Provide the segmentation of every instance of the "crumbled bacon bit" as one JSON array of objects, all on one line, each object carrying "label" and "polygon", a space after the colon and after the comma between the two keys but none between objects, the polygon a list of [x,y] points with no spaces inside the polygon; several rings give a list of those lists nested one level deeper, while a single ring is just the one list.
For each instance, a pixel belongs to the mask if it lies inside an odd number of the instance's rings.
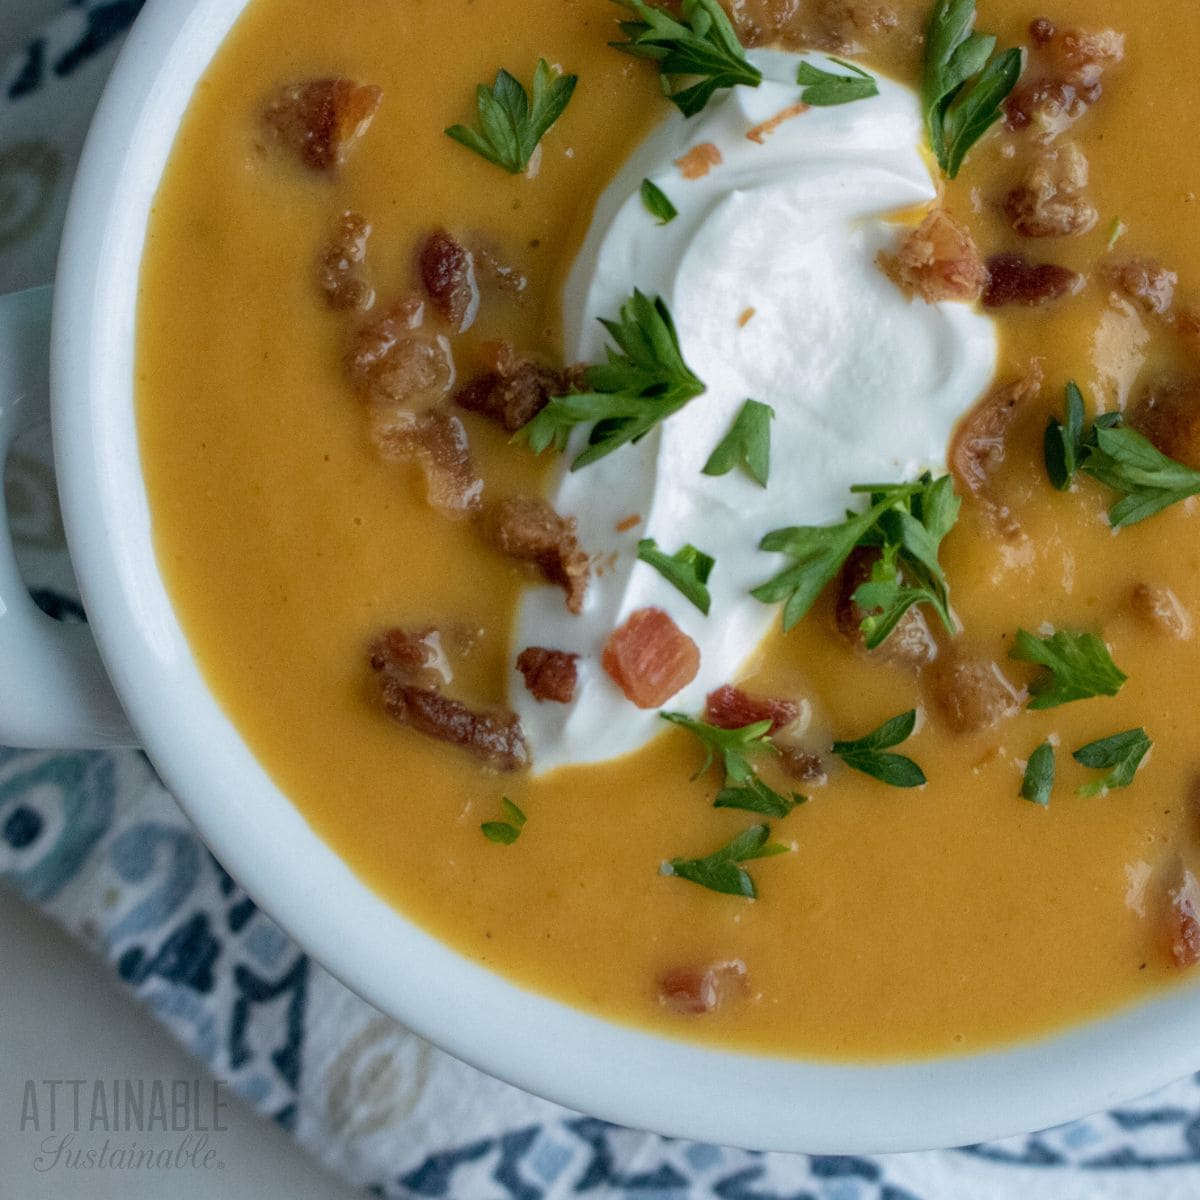
[{"label": "crumbled bacon bit", "polygon": [[520,769],[528,764],[528,751],[518,719],[510,712],[475,711],[459,701],[443,696],[436,685],[430,686],[427,663],[416,663],[420,644],[426,634],[411,634],[403,630],[390,630],[377,640],[370,651],[370,665],[379,678],[382,701],[385,709],[394,720],[427,736],[463,747],[499,770],[510,771]]},{"label": "crumbled bacon bit", "polygon": [[298,154],[302,161],[313,170],[329,172],[341,165],[351,145],[367,131],[379,107],[383,92],[378,86],[358,84],[346,79],[318,79],[284,87],[266,106],[263,113],[264,123],[284,145]]},{"label": "crumbled bacon bit", "polygon": [[1119,261],[1103,263],[1102,270],[1104,276],[1115,289],[1138,305],[1147,314],[1165,315],[1171,308],[1178,279],[1176,273],[1164,267],[1153,259],[1133,257]]},{"label": "crumbled bacon bit", "polygon": [[659,1001],[665,1008],[682,1015],[698,1015],[715,1011],[726,998],[731,984],[736,984],[744,988],[747,970],[742,960],[727,960],[702,968],[691,966],[673,968],[664,972],[658,980]]},{"label": "crumbled bacon bit", "polygon": [[1044,18],[1038,18],[1031,21],[1029,28],[1030,39],[1036,47],[1046,47],[1055,36],[1057,29],[1053,22]]},{"label": "crumbled bacon bit", "polygon": [[1039,306],[1078,290],[1084,280],[1081,275],[1067,268],[1052,263],[1034,263],[1022,255],[1002,252],[987,259],[987,285],[983,294],[983,305],[987,308],[997,308],[1012,304]]},{"label": "crumbled bacon bit", "polygon": [[344,360],[347,373],[351,381],[362,394],[375,403],[404,406],[413,409],[432,407],[443,398],[453,383],[454,370],[448,341],[422,329],[424,308],[420,301],[410,297],[398,303],[356,332]]},{"label": "crumbled bacon bit", "polygon": [[440,631],[432,626],[417,631],[395,628],[386,631],[373,646],[370,660],[372,668],[415,686],[435,688],[452,681],[452,675],[442,646]]},{"label": "crumbled bacon bit", "polygon": [[527,689],[539,701],[551,701],[566,704],[572,701],[577,683],[577,666],[579,655],[540,647],[529,647],[522,651],[517,660],[516,668],[524,677]]},{"label": "crumbled bacon bit", "polygon": [[444,515],[456,519],[477,511],[481,505],[483,483],[474,470],[465,429],[457,416],[439,411],[416,414],[400,410],[378,414],[372,431],[375,444],[383,457],[392,461],[416,461],[424,473],[428,503]]},{"label": "crumbled bacon bit", "polygon": [[494,351],[494,369],[474,378],[456,394],[455,401],[460,407],[496,420],[509,432],[515,432],[532,420],[553,397],[566,394],[582,382],[577,369],[555,370],[538,364],[530,359],[517,355],[510,343],[498,343]]},{"label": "crumbled bacon bit", "polygon": [[1194,469],[1200,469],[1200,380],[1164,374],[1152,382],[1129,413],[1130,423],[1145,436],[1164,454]]},{"label": "crumbled bacon bit", "polygon": [[576,614],[581,613],[589,575],[589,561],[577,538],[575,518],[561,516],[542,498],[518,496],[506,499],[494,506],[489,515],[488,532],[493,543],[504,553],[516,559],[535,563],[547,580],[563,588],[568,610]]},{"label": "crumbled bacon bit", "polygon": [[372,226],[358,213],[347,211],[342,214],[332,238],[322,249],[318,261],[318,279],[330,307],[336,310],[367,310],[374,304],[375,293],[366,278],[363,266]]},{"label": "crumbled bacon bit", "polygon": [[455,332],[462,332],[474,322],[479,306],[479,293],[475,275],[474,256],[444,230],[437,230],[428,236],[422,244],[419,255],[419,268],[424,287],[436,310]]},{"label": "crumbled bacon bit", "polygon": [[1175,965],[1180,968],[1193,967],[1200,959],[1200,886],[1191,872],[1183,868],[1178,886],[1169,889],[1167,894],[1169,913],[1168,930],[1170,955]]},{"label": "crumbled bacon bit", "polygon": [[657,608],[645,608],[633,612],[624,623],[610,634],[602,654],[602,666],[628,699],[640,708],[655,708],[664,703],[695,678],[700,667],[700,652],[695,642],[682,632],[666,612]]},{"label": "crumbled bacon bit", "polygon": [[1185,639],[1191,636],[1191,624],[1188,614],[1173,591],[1168,588],[1139,582],[1130,593],[1130,607],[1134,614],[1147,625],[1174,638]]},{"label": "crumbled bacon bit", "polygon": [[827,774],[823,760],[820,755],[798,745],[790,745],[783,741],[776,741],[780,754],[780,762],[788,776],[797,781],[812,786],[824,785],[827,781]]},{"label": "crumbled bacon bit", "polygon": [[947,726],[954,732],[971,733],[991,728],[1004,718],[1014,715],[1019,710],[1020,694],[1008,681],[995,663],[987,659],[970,657],[958,651],[943,655],[923,674],[922,681],[926,695]]},{"label": "crumbled bacon bit", "polygon": [[1079,147],[1073,143],[1065,143],[1057,147],[1042,149],[1035,157],[1023,181],[1008,194],[1003,208],[1015,231],[1026,237],[1072,236],[1087,233],[1098,220],[1098,212],[1083,193],[1088,181],[1088,163]]},{"label": "crumbled bacon bit", "polygon": [[[849,643],[866,652],[861,624],[868,613],[853,600],[856,589],[869,580],[874,565],[880,555],[877,549],[860,547],[852,551],[840,572],[835,610],[835,618],[839,632]],[[869,654],[876,659],[899,665],[919,667],[933,660],[937,654],[937,646],[924,615],[917,606],[908,610],[882,644]]]},{"label": "crumbled bacon bit", "polygon": [[895,255],[880,254],[880,264],[892,280],[907,293],[919,296],[927,303],[946,301],[973,301],[979,297],[987,280],[987,271],[970,233],[942,209],[934,209],[920,225],[905,235]]},{"label": "crumbled bacon bit", "polygon": [[707,695],[703,720],[708,724],[725,729],[737,729],[766,720],[771,720],[770,733],[775,733],[798,719],[801,710],[799,705],[792,700],[752,695],[732,685],[723,685]]},{"label": "crumbled bacon bit", "polygon": [[723,157],[719,149],[714,143],[706,142],[692,147],[686,154],[675,162],[685,180],[696,180],[707,176],[713,167],[721,165]]},{"label": "crumbled bacon bit", "polygon": [[614,530],[619,533],[625,533],[637,527],[642,522],[642,517],[637,514],[631,514],[617,523]]},{"label": "crumbled bacon bit", "polygon": [[802,102],[798,102],[785,108],[773,116],[750,129],[746,134],[746,138],[758,144],[764,144],[767,138],[785,122],[808,111],[810,106]]},{"label": "crumbled bacon bit", "polygon": [[889,6],[868,0],[724,0],[740,40],[748,47],[779,45],[786,50],[820,49],[845,55],[859,53],[870,43],[897,27],[899,20],[897,12]]},{"label": "crumbled bacon bit", "polygon": [[1034,359],[1021,379],[996,386],[970,411],[960,424],[951,445],[950,466],[958,485],[976,496],[983,496],[987,491],[991,478],[1005,458],[1007,433],[1020,410],[1038,394],[1042,386],[1043,374],[1040,360]]}]

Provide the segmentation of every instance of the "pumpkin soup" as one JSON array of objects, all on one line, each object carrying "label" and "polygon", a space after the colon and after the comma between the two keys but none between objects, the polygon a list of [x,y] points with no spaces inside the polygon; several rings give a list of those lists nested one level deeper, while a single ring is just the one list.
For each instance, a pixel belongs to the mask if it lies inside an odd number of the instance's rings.
[{"label": "pumpkin soup", "polygon": [[473,960],[578,1007],[669,1035],[773,1054],[862,1059],[958,1053],[1047,1033],[1185,980],[1200,955],[1200,757],[1191,726],[1200,687],[1200,515],[1200,156],[1188,144],[1191,46],[1200,43],[1200,11],[1185,0],[1138,8],[1129,0],[868,0],[691,0],[663,7],[608,0],[252,0],[194,96],[154,206],[142,269],[137,384],[142,452],[161,570],[205,678],[259,759],[327,843],[398,909]]}]

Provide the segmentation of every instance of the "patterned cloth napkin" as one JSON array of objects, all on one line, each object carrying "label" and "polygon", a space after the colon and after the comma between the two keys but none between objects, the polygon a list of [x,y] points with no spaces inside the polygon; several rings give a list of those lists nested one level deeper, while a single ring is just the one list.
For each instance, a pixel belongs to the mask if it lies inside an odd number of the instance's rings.
[{"label": "patterned cloth napkin", "polygon": [[[382,1197],[506,1200],[625,1196],[657,1200],[990,1200],[1019,1195],[1028,1200],[1186,1199],[1200,1194],[1200,1075],[1113,1112],[1025,1138],[943,1152],[877,1157],[820,1157],[749,1153],[628,1131],[562,1109],[481,1075],[417,1038],[350,994],[267,920],[207,851],[139,752],[54,754],[0,749],[0,875],[87,945],[182,1043],[249,1103],[290,1130],[302,1146],[344,1177]],[[63,10],[0,70],[0,293],[49,280],[70,178],[89,117],[123,34],[138,12],[141,0],[62,0]],[[41,606],[66,620],[82,619],[67,562],[45,438],[21,444],[9,465],[6,488],[19,555]],[[0,33],[28,25],[27,0],[0,0]]]}]

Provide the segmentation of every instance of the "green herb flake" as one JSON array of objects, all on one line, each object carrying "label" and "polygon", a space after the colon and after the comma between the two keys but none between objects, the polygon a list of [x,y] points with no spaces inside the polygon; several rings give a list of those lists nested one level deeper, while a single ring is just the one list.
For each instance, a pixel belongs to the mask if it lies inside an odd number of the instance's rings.
[{"label": "green herb flake", "polygon": [[798,793],[784,795],[775,791],[757,776],[752,776],[745,784],[725,787],[718,794],[712,807],[737,809],[775,818],[787,817],[797,806],[807,803],[808,797]]},{"label": "green herb flake", "polygon": [[931,604],[950,633],[958,629],[949,610],[948,588],[938,557],[941,542],[957,520],[960,504],[949,475],[935,480],[927,474],[911,484],[859,484],[850,491],[869,495],[870,508],[835,525],[784,528],[767,534],[760,544],[760,549],[784,553],[795,560],[792,566],[751,592],[763,603],[784,602],[783,623],[786,632],[807,614],[823,589],[836,575],[857,546],[879,547],[882,555],[869,581],[857,590],[854,599],[867,613],[861,626],[869,649],[881,645],[910,606],[921,603]]},{"label": "green herb flake", "polygon": [[698,778],[710,768],[716,754],[720,755],[727,786],[743,786],[756,776],[747,756],[754,753],[778,753],[777,749],[769,737],[772,723],[769,719],[734,729],[724,729],[689,717],[681,713],[661,712],[659,717],[687,730],[704,746],[706,753],[705,760],[693,778]]},{"label": "green herb flake", "polygon": [[637,558],[654,568],[704,614],[708,615],[711,603],[711,596],[706,585],[716,561],[710,556],[688,543],[673,555],[668,555],[659,549],[654,538],[639,540]]},{"label": "green herb flake", "polygon": [[661,298],[651,300],[637,289],[621,308],[618,321],[601,320],[618,348],[608,347],[606,364],[587,368],[584,391],[555,398],[513,436],[538,454],[551,447],[564,451],[571,433],[578,424],[592,423],[587,445],[575,458],[570,469],[577,470],[598,460],[628,443],[634,443],[706,389],[683,360],[671,314]]},{"label": "green herb flake", "polygon": [[1023,68],[1023,53],[1015,47],[992,57],[997,42],[994,36],[973,32],[976,13],[975,0],[936,0],[927,23],[921,101],[928,138],[940,167],[949,178],[955,178],[969,150],[1000,117],[1003,103],[1016,85]]},{"label": "green herb flake", "polygon": [[1036,748],[1030,756],[1024,773],[1020,796],[1025,799],[1041,806],[1048,806],[1055,777],[1055,753],[1053,747],[1048,740]]},{"label": "green herb flake", "polygon": [[647,178],[643,180],[640,190],[640,195],[644,206],[649,213],[657,219],[657,223],[661,226],[668,224],[678,216],[678,211],[666,194],[654,182]]},{"label": "green herb flake", "polygon": [[797,73],[797,83],[802,86],[801,101],[813,107],[835,106],[878,96],[878,87],[874,77],[852,63],[829,56],[828,61],[845,68],[853,74],[847,75],[825,71],[807,62],[800,63]]},{"label": "green herb flake", "polygon": [[790,852],[790,847],[770,841],[770,826],[758,823],[735,838],[726,846],[703,858],[691,859],[676,858],[662,864],[661,874],[676,876],[718,893],[740,896],[753,900],[757,898],[756,888],[749,874],[740,864],[746,862]]},{"label": "green herb flake", "polygon": [[480,85],[477,89],[478,130],[459,124],[444,130],[448,136],[492,163],[515,175],[525,173],[541,140],[566,109],[578,82],[578,76],[558,74],[544,59],[539,59],[534,77],[532,101],[522,84],[505,69],[498,71],[493,86]]},{"label": "green herb flake", "polygon": [[770,464],[770,424],[775,415],[774,409],[768,405],[749,398],[743,405],[728,434],[719,442],[702,469],[702,473],[709,476],[723,476],[739,465],[744,466],[748,474],[764,489],[768,483]]},{"label": "green herb flake", "polygon": [[926,778],[920,767],[912,760],[904,756],[885,752],[910,738],[915,728],[916,710],[910,710],[889,720],[862,738],[852,741],[838,741],[833,744],[832,752],[848,766],[894,787],[907,788],[917,787],[926,783]]},{"label": "green herb flake", "polygon": [[1120,239],[1127,231],[1127,225],[1119,218],[1114,218],[1110,225],[1106,245],[1107,249],[1111,251]]},{"label": "green herb flake", "polygon": [[519,837],[527,819],[520,808],[506,796],[501,801],[501,808],[506,821],[485,822],[480,827],[485,837],[498,844],[509,845],[515,842]]},{"label": "green herb flake", "polygon": [[1121,424],[1102,425],[1098,421],[1093,427],[1087,452],[1079,469],[1123,495],[1111,508],[1108,515],[1111,526],[1117,529],[1138,523],[1172,505],[1200,493],[1200,472],[1170,458],[1161,452],[1143,435]]},{"label": "green herb flake", "polygon": [[1068,490],[1085,455],[1084,436],[1085,409],[1082,393],[1074,380],[1066,384],[1066,424],[1053,417],[1050,418],[1044,437],[1044,456],[1047,473],[1052,485],[1060,491]]},{"label": "green herb flake", "polygon": [[1103,640],[1095,634],[1060,631],[1040,639],[1022,629],[1016,634],[1016,644],[1010,652],[1011,659],[1037,664],[1046,670],[1030,684],[1030,709],[1041,710],[1092,697],[1116,695],[1128,677],[1115,665]]},{"label": "green herb flake", "polygon": [[1109,790],[1130,786],[1143,759],[1152,747],[1151,740],[1142,728],[1136,728],[1089,743],[1073,753],[1073,758],[1083,766],[1094,769],[1105,769],[1110,772],[1105,776],[1081,787],[1078,792],[1082,796],[1093,796]]},{"label": "green herb flake", "polygon": [[[626,53],[657,62],[667,96],[687,118],[701,111],[718,90],[740,85],[758,87],[762,80],[762,73],[749,62],[729,18],[716,0],[684,0],[678,18],[665,9],[639,0],[614,0],[637,18],[620,22],[620,27],[627,40],[609,44]],[[695,83],[683,84],[685,79],[694,79]]]}]

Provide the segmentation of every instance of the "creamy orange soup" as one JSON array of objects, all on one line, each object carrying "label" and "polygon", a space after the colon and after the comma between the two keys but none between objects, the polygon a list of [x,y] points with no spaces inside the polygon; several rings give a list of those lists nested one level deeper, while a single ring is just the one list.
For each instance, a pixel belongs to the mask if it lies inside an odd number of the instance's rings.
[{"label": "creamy orange soup", "polygon": [[[642,751],[603,765],[503,773],[389,718],[368,663],[369,646],[384,629],[439,627],[454,661],[454,694],[482,707],[504,706],[517,602],[535,577],[487,543],[473,520],[451,521],[427,505],[420,466],[383,460],[343,364],[354,331],[421,284],[413,260],[429,231],[444,228],[521,270],[529,284],[518,299],[486,291],[477,323],[453,342],[461,382],[473,375],[484,344],[502,338],[549,364],[562,364],[561,287],[603,187],[668,108],[654,66],[609,49],[619,11],[607,0],[253,0],[196,92],[155,205],[142,272],[137,407],[160,564],[204,676],[260,760],[317,831],[375,891],[468,958],[578,1007],[670,1035],[781,1055],[869,1058],[957,1053],[1041,1034],[1106,1013],[1185,977],[1190,956],[1185,870],[1196,841],[1198,639],[1188,615],[1200,612],[1200,543],[1192,500],[1114,534],[1104,516],[1115,494],[1090,478],[1061,493],[1046,481],[1042,433],[1073,378],[1095,411],[1136,410],[1165,370],[1200,379],[1188,305],[1200,273],[1200,157],[1189,142],[1200,10],[1188,0],[1053,0],[980,0],[978,24],[1006,46],[1031,46],[1030,20],[1125,34],[1123,61],[1105,68],[1100,94],[1064,134],[1089,161],[1090,230],[1040,239],[1021,236],[1003,202],[1031,167],[1031,134],[997,125],[977,144],[943,200],[986,258],[1006,251],[1081,273],[1074,292],[1041,305],[997,307],[1001,386],[1040,358],[1044,377],[999,434],[978,495],[959,481],[964,510],[941,550],[961,634],[938,633],[938,661],[920,669],[849,644],[835,621],[836,582],[791,633],[773,632],[736,684],[755,695],[805,698],[815,714],[805,742],[828,776],[823,784],[788,781],[771,755],[754,760],[771,786],[811,797],[771,829],[792,852],[748,865],[759,899],[724,896],[659,872],[664,860],[709,854],[760,818],[711,805],[721,782],[686,731],[668,728]],[[507,174],[444,135],[447,125],[472,121],[474,89],[504,65],[527,85],[539,56],[581,79],[532,177]],[[829,21],[770,27],[782,4],[735,4],[743,37],[816,43],[915,86],[927,5],[896,0],[882,29],[873,5],[824,6]],[[312,171],[263,127],[264,105],[295,82],[337,76],[382,88],[380,111],[335,172]],[[1025,705],[1037,668],[1008,658],[1017,631],[1049,628],[1100,634],[1128,680],[1118,693],[1033,712]],[[332,311],[318,287],[317,256],[347,209],[372,223],[367,262],[378,297],[374,313]],[[460,411],[487,503],[544,489],[553,456],[535,457],[485,417]],[[920,762],[929,784],[904,791],[848,769],[828,749],[910,708],[920,711],[917,733],[896,750]],[[1085,742],[1143,727],[1154,745],[1131,784],[1085,798],[1076,790],[1104,774],[1071,760]],[[954,663],[994,664],[1021,699],[994,721],[955,717]],[[664,977],[729,961],[744,965],[744,978],[724,978],[713,1011],[684,1015],[661,994]],[[1108,266],[1152,258],[1180,280],[1170,309],[1122,288]],[[1048,738],[1057,746],[1057,779],[1047,807],[1019,796],[1029,754]],[[490,842],[480,824],[501,819],[505,796],[528,818],[513,845]],[[1183,458],[1187,440],[1173,424],[1171,453]]]}]

